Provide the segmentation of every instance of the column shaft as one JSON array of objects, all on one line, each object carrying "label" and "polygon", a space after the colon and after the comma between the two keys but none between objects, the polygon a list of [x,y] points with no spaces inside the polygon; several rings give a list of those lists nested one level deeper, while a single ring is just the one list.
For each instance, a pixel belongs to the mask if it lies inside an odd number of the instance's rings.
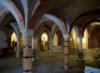
[{"label": "column shaft", "polygon": [[69,64],[69,49],[68,51],[69,46],[69,42],[68,41],[64,41],[64,69],[67,70],[68,70]]},{"label": "column shaft", "polygon": [[82,36],[80,36],[79,39],[79,45],[78,54],[79,60],[78,61],[80,69],[84,69],[84,61],[83,54],[82,41]]},{"label": "column shaft", "polygon": [[20,42],[19,44],[20,40],[20,37],[18,35],[17,39],[17,43],[16,52],[16,58],[19,58],[20,56]]},{"label": "column shaft", "polygon": [[[51,39],[50,42],[50,48],[49,53],[50,51],[50,56],[53,56],[53,39]],[[52,38],[52,37],[51,36],[51,38]]]},{"label": "column shaft", "polygon": [[32,31],[31,33],[28,31],[23,34],[24,39],[24,43],[23,41],[24,44],[23,55],[23,73],[32,73]]},{"label": "column shaft", "polygon": [[82,58],[83,57],[83,53],[82,42],[82,36],[79,37],[79,43],[80,41],[79,46],[79,58]]}]

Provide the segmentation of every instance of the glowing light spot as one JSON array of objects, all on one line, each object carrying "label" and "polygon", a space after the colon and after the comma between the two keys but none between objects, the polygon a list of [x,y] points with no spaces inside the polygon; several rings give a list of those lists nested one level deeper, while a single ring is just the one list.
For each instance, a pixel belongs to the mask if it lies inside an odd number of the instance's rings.
[{"label": "glowing light spot", "polygon": [[11,38],[11,43],[14,39],[14,41],[17,41],[16,33],[14,32],[13,31]]},{"label": "glowing light spot", "polygon": [[41,40],[45,42],[49,41],[48,40],[48,36],[47,33],[43,33],[41,37]]}]

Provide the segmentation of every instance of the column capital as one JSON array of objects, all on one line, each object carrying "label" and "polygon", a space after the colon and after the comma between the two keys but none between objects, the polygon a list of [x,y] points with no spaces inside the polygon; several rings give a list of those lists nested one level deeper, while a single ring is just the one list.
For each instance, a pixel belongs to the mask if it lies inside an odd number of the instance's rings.
[{"label": "column capital", "polygon": [[34,30],[30,29],[23,29],[22,32],[23,36],[28,37],[29,36],[33,36]]},{"label": "column capital", "polygon": [[24,47],[32,48],[31,47],[32,39],[34,32],[33,31],[35,30],[29,29],[23,29],[22,32],[23,41]]},{"label": "column capital", "polygon": [[69,41],[70,39],[70,38],[69,34],[64,34],[63,37],[64,37],[64,41]]}]

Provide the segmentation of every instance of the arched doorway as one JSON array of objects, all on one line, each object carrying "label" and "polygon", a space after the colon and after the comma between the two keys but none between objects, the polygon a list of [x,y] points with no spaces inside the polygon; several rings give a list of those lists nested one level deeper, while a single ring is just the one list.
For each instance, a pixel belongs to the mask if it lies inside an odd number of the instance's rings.
[{"label": "arched doorway", "polygon": [[17,37],[15,32],[13,32],[11,36],[11,44],[13,52],[16,53],[17,45]]},{"label": "arched doorway", "polygon": [[41,49],[45,50],[43,51],[48,50],[49,44],[48,46],[49,39],[48,38],[48,34],[45,32],[43,32],[41,36],[41,44],[42,48]]},{"label": "arched doorway", "polygon": [[11,43],[13,40],[17,42],[17,37],[15,32],[13,32],[11,36]]}]

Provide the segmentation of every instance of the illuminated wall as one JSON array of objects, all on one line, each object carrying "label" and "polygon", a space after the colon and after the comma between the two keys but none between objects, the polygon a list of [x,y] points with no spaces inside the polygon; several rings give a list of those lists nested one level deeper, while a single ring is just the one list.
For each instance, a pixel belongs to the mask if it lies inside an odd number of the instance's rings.
[{"label": "illuminated wall", "polygon": [[57,33],[54,34],[53,43],[55,47],[58,47],[58,37]]},{"label": "illuminated wall", "polygon": [[[78,48],[79,46],[79,37],[78,37],[76,32],[75,32],[73,29],[71,34],[72,34],[71,42],[72,41],[73,48]],[[88,33],[87,29],[85,29],[83,38],[82,39],[82,48],[84,49],[88,48]]]},{"label": "illuminated wall", "polygon": [[88,33],[87,29],[85,29],[83,38],[82,39],[82,45],[83,49],[87,49],[88,47]]},{"label": "illuminated wall", "polygon": [[77,34],[74,30],[74,28],[71,33],[72,37],[71,40],[73,47],[74,48],[78,48],[78,40],[79,40],[77,36]]}]

